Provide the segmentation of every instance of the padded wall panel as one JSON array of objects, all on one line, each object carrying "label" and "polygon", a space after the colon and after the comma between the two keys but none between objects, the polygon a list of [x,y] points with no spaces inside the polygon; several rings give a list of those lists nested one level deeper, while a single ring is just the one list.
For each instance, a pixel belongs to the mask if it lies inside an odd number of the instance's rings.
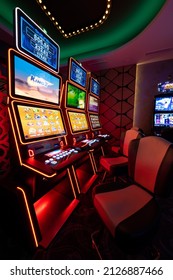
[{"label": "padded wall panel", "polygon": [[101,85],[101,96],[100,113],[100,117],[103,130],[103,133],[107,133],[113,135],[113,141],[119,141],[120,136],[122,131],[126,130],[132,127],[133,125],[134,98],[135,91],[136,65],[131,65],[133,66],[128,66],[105,70],[95,73],[96,77]]}]

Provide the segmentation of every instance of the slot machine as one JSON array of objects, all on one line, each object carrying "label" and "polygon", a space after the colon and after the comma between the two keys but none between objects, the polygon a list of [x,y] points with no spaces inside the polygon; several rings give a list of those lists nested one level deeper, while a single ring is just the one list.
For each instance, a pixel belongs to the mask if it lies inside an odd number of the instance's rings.
[{"label": "slot machine", "polygon": [[11,126],[12,152],[12,171],[13,191],[17,197],[18,204],[22,218],[21,226],[24,233],[26,242],[30,247],[35,248],[39,246],[47,247],[78,204],[78,199],[79,189],[74,171],[74,164],[88,152],[84,151],[80,153],[73,148],[67,147],[67,131],[63,114],[60,106],[61,102],[62,80],[58,74],[59,66],[59,46],[46,34],[20,9],[16,7],[15,12],[15,21],[16,27],[15,31],[16,45],[18,50],[13,49],[9,49],[8,56],[8,76],[9,86],[8,109]]},{"label": "slot machine", "polygon": [[89,137],[91,140],[93,148],[94,148],[93,153],[95,159],[97,171],[99,170],[99,157],[105,154],[104,150],[105,146],[105,144],[110,138],[111,137],[107,134],[102,134],[102,126],[101,126],[99,114],[100,110],[100,85],[98,81],[91,76],[90,75],[89,82],[89,86],[87,104],[87,112],[89,121],[90,129],[90,135]]},{"label": "slot machine", "polygon": [[85,151],[86,153],[85,157],[84,157],[74,164],[74,171],[78,184],[80,192],[83,193],[87,191],[91,186],[97,177],[95,163],[95,161],[91,152],[92,149],[89,144],[88,133],[89,135],[89,123],[88,116],[86,111],[87,105],[86,101],[87,99],[87,95],[88,77],[87,70],[77,61],[74,58],[70,57],[69,61],[68,74],[68,78],[65,84],[62,104],[64,104],[63,110],[68,133],[67,134],[67,140],[68,146],[73,148],[77,151]]}]

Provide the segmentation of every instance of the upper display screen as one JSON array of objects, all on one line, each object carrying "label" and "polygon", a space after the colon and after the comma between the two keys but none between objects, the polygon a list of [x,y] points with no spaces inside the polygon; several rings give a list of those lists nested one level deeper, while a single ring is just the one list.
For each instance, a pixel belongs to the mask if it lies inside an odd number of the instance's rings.
[{"label": "upper display screen", "polygon": [[45,139],[58,136],[65,135],[66,133],[60,109],[56,109],[48,108],[40,106],[36,106],[23,104],[18,104],[16,105],[17,109],[17,118],[19,126],[20,131],[20,135],[22,139],[23,142],[29,142],[35,140]]},{"label": "upper display screen", "polygon": [[173,111],[173,96],[166,96],[166,93],[165,96],[159,96],[155,97],[155,103],[154,107],[155,111]]},{"label": "upper display screen", "polygon": [[100,94],[100,86],[99,82],[92,77],[90,79],[90,92],[98,96],[99,98]]},{"label": "upper display screen", "polygon": [[18,50],[24,53],[37,59],[41,62],[45,64],[53,70],[57,72],[59,71],[59,62],[60,50],[59,45],[50,38],[39,26],[20,9],[16,7],[15,12],[15,32],[16,46]]},{"label": "upper display screen", "polygon": [[87,87],[87,73],[86,69],[83,68],[77,61],[72,58],[70,58],[69,63],[69,80],[77,84],[86,89]]},{"label": "upper display screen", "polygon": [[9,52],[9,75],[11,75],[11,78],[9,82],[10,88],[10,93],[13,97],[32,100],[30,99],[38,100],[42,102],[48,102],[59,105],[60,99],[61,81],[61,77],[54,73],[50,71],[46,71],[46,68],[42,67],[38,63],[34,62],[25,56],[14,50],[10,49]]},{"label": "upper display screen", "polygon": [[68,82],[67,81],[66,88],[66,106],[78,109],[85,109],[86,105],[86,91]]}]

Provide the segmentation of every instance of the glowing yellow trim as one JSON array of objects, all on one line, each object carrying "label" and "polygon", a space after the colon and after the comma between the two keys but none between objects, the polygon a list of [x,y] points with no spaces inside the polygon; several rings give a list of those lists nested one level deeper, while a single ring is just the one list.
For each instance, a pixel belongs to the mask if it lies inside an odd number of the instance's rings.
[{"label": "glowing yellow trim", "polygon": [[59,25],[58,21],[51,13],[47,8],[45,4],[42,2],[45,0],[36,0],[36,1],[41,8],[58,30],[63,36],[63,37],[68,38],[73,36],[78,35],[81,33],[92,30],[93,29],[97,28],[105,22],[109,15],[111,10],[111,0],[107,0],[107,3],[106,8],[102,17],[102,18],[99,19],[98,22],[96,22],[92,25],[84,27],[80,29],[75,30],[69,33],[65,33],[65,29],[64,31],[60,25]]},{"label": "glowing yellow trim", "polygon": [[74,197],[75,198],[76,198],[76,194],[74,188],[74,187],[71,176],[69,168],[67,168],[67,170],[69,178],[71,185]]},{"label": "glowing yellow trim", "polygon": [[95,168],[93,162],[92,157],[90,152],[89,151],[89,155],[92,167],[94,174],[96,174]]},{"label": "glowing yellow trim", "polygon": [[16,136],[14,127],[13,123],[10,109],[8,108],[9,115],[12,128],[14,139],[16,144],[16,148],[19,160],[20,165],[22,165],[22,161],[20,151],[18,144],[18,142]]},{"label": "glowing yellow trim", "polygon": [[75,170],[73,165],[72,164],[72,168],[74,176],[76,183],[77,188],[79,193],[80,193],[80,189],[79,184]]},{"label": "glowing yellow trim", "polygon": [[41,175],[46,177],[51,178],[57,175],[58,174],[54,173],[51,175],[47,175],[47,174],[40,171],[34,168],[29,166],[26,164],[22,163],[22,167],[23,166],[31,170],[32,170],[37,173]]},{"label": "glowing yellow trim", "polygon": [[38,242],[35,231],[31,215],[29,208],[28,202],[26,196],[25,192],[24,191],[21,187],[17,187],[17,189],[21,191],[23,195],[27,211],[31,227],[35,243],[36,247],[38,247]]}]

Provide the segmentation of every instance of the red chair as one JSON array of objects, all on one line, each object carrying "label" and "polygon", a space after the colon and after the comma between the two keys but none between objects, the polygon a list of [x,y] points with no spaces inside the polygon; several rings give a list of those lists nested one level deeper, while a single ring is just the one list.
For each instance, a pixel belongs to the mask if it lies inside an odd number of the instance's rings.
[{"label": "red chair", "polygon": [[118,245],[127,250],[137,248],[143,244],[151,238],[158,225],[160,214],[160,208],[158,202],[158,198],[169,194],[173,186],[173,144],[170,142],[160,137],[154,136],[148,136],[140,139],[132,140],[129,147],[128,159],[129,163],[128,166],[129,178],[131,179],[131,183],[124,188],[119,188],[119,185],[115,183],[106,183],[96,186],[93,190],[93,204],[104,224],[112,236],[116,241]]},{"label": "red chair", "polygon": [[120,144],[120,146],[118,150],[117,147],[112,148],[113,151],[118,153],[116,154],[118,155],[113,154],[113,156],[102,156],[100,159],[100,165],[105,172],[104,173],[102,180],[103,183],[105,179],[107,175],[107,174],[112,175],[114,175],[114,178],[116,178],[126,173],[127,173],[128,161],[128,150],[131,140],[143,137],[143,135],[139,129],[133,129],[133,128],[128,130],[121,135]]}]

